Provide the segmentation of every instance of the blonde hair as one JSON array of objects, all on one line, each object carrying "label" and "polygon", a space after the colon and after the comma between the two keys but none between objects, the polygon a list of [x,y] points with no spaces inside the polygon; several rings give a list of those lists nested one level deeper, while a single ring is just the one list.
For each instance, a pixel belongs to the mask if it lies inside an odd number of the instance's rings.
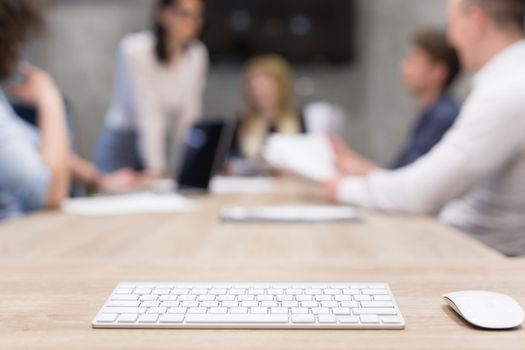
[{"label": "blonde hair", "polygon": [[269,77],[275,81],[278,89],[278,114],[275,126],[278,133],[289,134],[301,133],[301,125],[300,118],[296,110],[294,102],[294,79],[290,66],[282,57],[275,55],[267,55],[254,58],[247,62],[244,68],[243,79],[244,84],[243,89],[245,93],[245,99],[246,103],[244,117],[241,123],[239,139],[240,146],[243,156],[249,159],[255,159],[259,157],[267,137],[269,127],[268,122],[261,115],[248,96],[248,83],[252,76],[256,74],[261,74]]}]

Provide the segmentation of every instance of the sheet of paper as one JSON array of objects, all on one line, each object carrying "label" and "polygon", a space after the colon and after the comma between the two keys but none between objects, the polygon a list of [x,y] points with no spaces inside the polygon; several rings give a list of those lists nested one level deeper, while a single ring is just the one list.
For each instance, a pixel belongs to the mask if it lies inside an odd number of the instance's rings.
[{"label": "sheet of paper", "polygon": [[145,214],[160,214],[165,213],[188,212],[196,210],[196,204],[192,201],[176,194],[159,194],[147,192],[148,193],[141,193],[113,196],[102,196],[87,198],[71,199],[63,203],[62,208],[63,213],[88,216],[111,216],[122,215]]},{"label": "sheet of paper", "polygon": [[261,194],[274,192],[276,189],[276,184],[274,178],[262,177],[230,177],[218,176],[213,178],[210,187],[212,193],[217,194]]},{"label": "sheet of paper", "polygon": [[356,221],[362,220],[363,216],[359,211],[352,207],[318,206],[271,206],[267,207],[256,207],[250,208],[238,207],[224,208],[221,213],[221,218],[226,221],[251,222],[249,221],[258,222],[333,222]]},{"label": "sheet of paper", "polygon": [[327,136],[323,134],[316,134],[312,135],[275,135],[270,137],[264,149],[263,156],[266,161],[273,166],[314,181],[320,182],[332,180],[338,175],[334,162],[335,156],[329,140]]}]

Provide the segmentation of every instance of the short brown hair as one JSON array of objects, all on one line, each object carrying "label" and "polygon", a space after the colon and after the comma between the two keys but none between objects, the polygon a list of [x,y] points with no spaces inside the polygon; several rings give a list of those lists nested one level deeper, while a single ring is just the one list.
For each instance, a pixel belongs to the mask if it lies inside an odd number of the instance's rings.
[{"label": "short brown hair", "polygon": [[444,85],[444,89],[448,88],[452,84],[459,74],[461,69],[459,57],[457,52],[451,44],[449,44],[446,31],[436,28],[425,28],[418,31],[413,38],[413,45],[421,49],[429,55],[432,59],[445,65],[448,69],[448,75]]},{"label": "short brown hair", "polygon": [[478,6],[488,14],[494,21],[498,25],[503,28],[517,30],[523,32],[525,29],[525,0],[465,0],[467,4]]},{"label": "short brown hair", "polygon": [[0,41],[1,45],[0,50],[0,78],[5,78],[12,74],[20,53],[21,47],[28,38],[30,34],[42,28],[43,24],[40,8],[36,5],[34,0],[0,0]]}]

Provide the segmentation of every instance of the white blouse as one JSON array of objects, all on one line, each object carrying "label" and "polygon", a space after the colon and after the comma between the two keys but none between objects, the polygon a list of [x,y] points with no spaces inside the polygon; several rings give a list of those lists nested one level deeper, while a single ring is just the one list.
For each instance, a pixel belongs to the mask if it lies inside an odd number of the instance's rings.
[{"label": "white blouse", "polygon": [[167,169],[167,137],[169,133],[180,141],[181,137],[202,114],[202,99],[208,73],[209,57],[206,47],[200,42],[196,41],[188,47],[173,66],[163,66],[157,59],[155,53],[155,38],[151,32],[142,32],[127,36],[122,42],[119,49],[113,99],[106,118],[107,128],[111,130],[136,132],[138,136],[138,150],[147,170],[157,173],[165,173]]},{"label": "white blouse", "polygon": [[508,255],[525,254],[525,41],[521,41],[501,53],[475,75],[473,91],[466,102],[455,125],[438,145],[427,155],[413,165],[397,171],[379,170],[364,178],[349,178],[343,181],[338,189],[338,200],[370,208],[394,212],[427,213],[440,213],[441,220],[470,234]]}]

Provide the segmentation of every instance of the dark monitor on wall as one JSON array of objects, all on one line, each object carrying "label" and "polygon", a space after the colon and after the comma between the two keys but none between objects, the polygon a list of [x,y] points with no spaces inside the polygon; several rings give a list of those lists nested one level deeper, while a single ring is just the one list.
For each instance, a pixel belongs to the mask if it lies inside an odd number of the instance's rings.
[{"label": "dark monitor on wall", "polygon": [[354,2],[350,0],[211,0],[206,2],[206,24],[203,34],[203,41],[207,44],[213,60],[242,60],[258,54],[277,53],[294,62],[314,62],[347,63],[352,60],[353,52]]}]

